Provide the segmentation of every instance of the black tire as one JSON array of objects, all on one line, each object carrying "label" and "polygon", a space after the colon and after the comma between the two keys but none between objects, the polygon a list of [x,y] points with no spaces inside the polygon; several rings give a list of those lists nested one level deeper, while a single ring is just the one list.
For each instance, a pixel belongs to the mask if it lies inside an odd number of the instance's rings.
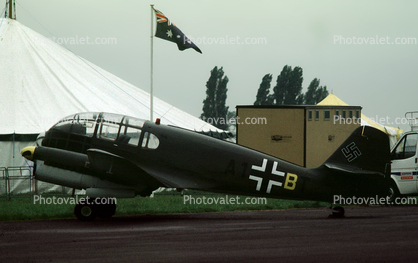
[{"label": "black tire", "polygon": [[337,206],[339,207],[334,207],[332,210],[332,216],[336,218],[340,218],[344,217],[345,211],[343,207]]},{"label": "black tire", "polygon": [[400,196],[400,193],[398,187],[397,187],[395,182],[392,180],[389,187],[388,192],[389,201],[391,205],[396,205],[395,202],[396,198]]},{"label": "black tire", "polygon": [[98,209],[97,214],[98,217],[103,218],[109,218],[113,216],[115,214],[116,210],[116,204],[99,204],[101,205],[97,205]]},{"label": "black tire", "polygon": [[97,209],[95,205],[89,204],[77,204],[74,209],[74,213],[77,218],[82,221],[93,221],[97,216]]}]

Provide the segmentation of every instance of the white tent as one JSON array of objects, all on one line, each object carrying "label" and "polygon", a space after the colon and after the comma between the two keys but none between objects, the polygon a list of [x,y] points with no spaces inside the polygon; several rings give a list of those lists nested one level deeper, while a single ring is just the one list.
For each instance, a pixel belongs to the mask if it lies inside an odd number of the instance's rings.
[{"label": "white tent", "polygon": [[[18,21],[7,19],[0,19],[0,81],[2,96],[2,113],[0,117],[0,134],[19,134],[38,133],[48,128],[61,118],[73,113],[87,111],[105,111],[129,115],[146,119],[149,119],[149,94],[115,76],[69,51],[47,38],[22,25]],[[154,116],[161,118],[161,123],[170,124],[190,129],[203,130],[216,130],[213,126],[156,98],[154,98]]]},{"label": "white tent", "polygon": [[[79,112],[94,111],[102,111],[123,114],[145,119],[149,119],[150,110],[149,105],[150,97],[148,93],[128,83],[80,57],[63,47],[14,20],[6,18],[0,18],[0,80],[1,102],[0,127],[0,167],[21,166],[25,165],[25,161],[20,155],[20,150],[27,145],[34,144],[34,140],[38,134],[48,129],[63,117]],[[173,125],[193,130],[219,130],[209,124],[161,100],[154,98],[153,118],[161,118],[161,123]]]}]

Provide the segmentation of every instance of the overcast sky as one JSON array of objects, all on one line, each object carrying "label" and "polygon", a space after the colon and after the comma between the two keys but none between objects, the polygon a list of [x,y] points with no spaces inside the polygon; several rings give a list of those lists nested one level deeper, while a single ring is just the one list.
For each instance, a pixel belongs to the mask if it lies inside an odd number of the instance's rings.
[{"label": "overcast sky", "polygon": [[151,3],[181,29],[203,51],[202,55],[191,49],[180,52],[175,44],[158,38],[154,39],[154,92],[155,96],[195,116],[200,116],[206,89],[205,85],[214,66],[222,67],[229,79],[227,104],[233,111],[236,105],[252,105],[262,78],[267,73],[273,74],[272,87],[284,65],[299,66],[303,69],[303,93],[313,78],[319,78],[322,84],[348,104],[363,107],[362,113],[371,118],[389,118],[389,125],[409,130],[409,126],[394,123],[396,118],[402,118],[405,112],[418,110],[418,76],[417,72],[418,66],[418,1],[296,1],[180,0],[176,1],[160,0],[149,1],[137,0],[122,0],[116,1],[92,0],[16,0],[17,18],[21,23],[45,36],[62,42],[77,38],[89,38],[90,43],[98,39],[108,44],[65,44],[71,51],[144,90],[149,92],[150,80],[150,35]]}]

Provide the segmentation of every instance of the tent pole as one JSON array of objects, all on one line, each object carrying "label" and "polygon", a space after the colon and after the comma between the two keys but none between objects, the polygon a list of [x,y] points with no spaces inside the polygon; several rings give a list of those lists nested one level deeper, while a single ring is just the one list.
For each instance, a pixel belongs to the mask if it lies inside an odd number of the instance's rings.
[{"label": "tent pole", "polygon": [[7,18],[11,19],[16,20],[16,4],[14,0],[6,0],[6,11],[4,15],[5,18]]},{"label": "tent pole", "polygon": [[151,41],[150,46],[151,46],[150,53],[150,121],[153,121],[153,31],[154,11],[153,4],[150,4],[151,8],[151,33],[150,37]]},{"label": "tent pole", "polygon": [[9,0],[9,19],[12,19],[12,0]]},{"label": "tent pole", "polygon": [[[15,14],[13,12],[13,6],[14,8],[14,12],[15,10],[15,5],[14,0],[8,0],[8,14],[9,12],[8,17],[10,19],[15,19]],[[7,3],[6,4],[7,6]]]}]

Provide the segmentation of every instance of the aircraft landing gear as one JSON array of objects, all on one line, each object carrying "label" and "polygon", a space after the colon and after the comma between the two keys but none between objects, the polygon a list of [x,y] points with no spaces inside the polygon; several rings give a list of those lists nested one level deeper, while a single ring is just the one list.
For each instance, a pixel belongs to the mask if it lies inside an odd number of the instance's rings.
[{"label": "aircraft landing gear", "polygon": [[333,204],[330,204],[330,208],[332,211],[331,215],[329,215],[329,217],[334,218],[343,218],[345,213],[345,211],[343,207],[339,206],[333,208],[332,205]]},{"label": "aircraft landing gear", "polygon": [[345,213],[345,212],[344,208],[339,206],[340,207],[334,207],[332,210],[332,216],[338,218],[343,218]]},{"label": "aircraft landing gear", "polygon": [[94,204],[91,204],[77,203],[74,209],[74,213],[77,218],[82,221],[90,221],[94,220],[97,216],[97,212]]},{"label": "aircraft landing gear", "polygon": [[75,216],[80,220],[83,221],[92,221],[97,217],[104,218],[108,218],[112,217],[115,213],[116,209],[116,204],[102,204],[90,203],[86,203],[82,202],[84,203],[79,203],[75,206],[74,211]]}]

